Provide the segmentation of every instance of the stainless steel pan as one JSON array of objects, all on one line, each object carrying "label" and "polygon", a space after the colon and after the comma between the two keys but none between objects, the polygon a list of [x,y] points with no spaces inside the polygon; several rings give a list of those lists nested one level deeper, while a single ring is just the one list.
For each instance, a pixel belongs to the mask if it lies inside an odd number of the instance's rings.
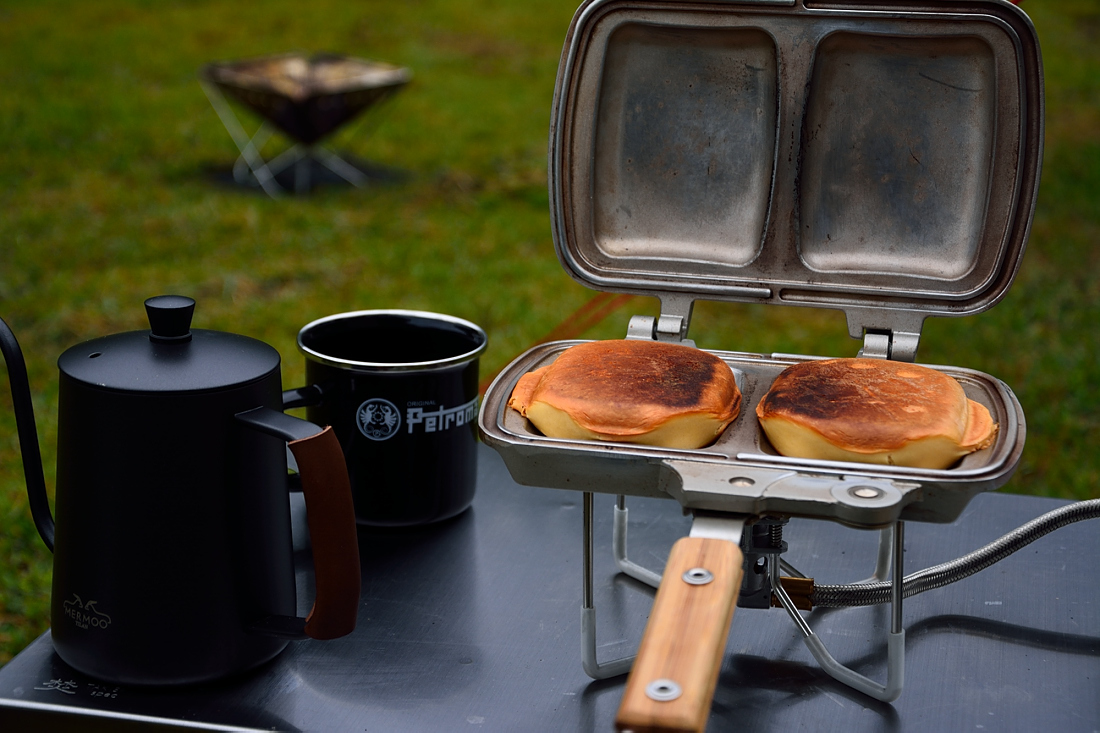
[{"label": "stainless steel pan", "polygon": [[[505,368],[488,389],[482,407],[480,428],[484,440],[499,451],[516,481],[522,484],[633,496],[673,498],[686,509],[754,515],[773,514],[831,519],[856,527],[882,527],[899,520],[952,522],[976,493],[999,488],[1012,476],[1026,442],[1023,410],[1011,390],[998,379],[970,369],[935,367],[959,380],[968,396],[986,406],[1000,427],[994,445],[966,457],[951,469],[935,470],[789,458],[779,455],[771,446],[755,418],[755,408],[774,378],[787,366],[813,357],[766,355],[712,351],[734,370],[743,394],[742,412],[714,444],[695,451],[545,437],[506,403],[521,375],[549,363],[574,342],[557,342],[534,347]],[[856,491],[856,487],[871,487],[877,491]]]}]

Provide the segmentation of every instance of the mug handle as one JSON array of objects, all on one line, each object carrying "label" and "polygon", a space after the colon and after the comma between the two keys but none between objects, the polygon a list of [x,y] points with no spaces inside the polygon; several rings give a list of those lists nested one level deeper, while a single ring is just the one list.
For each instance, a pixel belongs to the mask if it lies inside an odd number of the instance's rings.
[{"label": "mug handle", "polygon": [[235,415],[237,420],[252,428],[285,440],[299,465],[315,568],[316,592],[313,608],[305,619],[266,619],[257,628],[276,635],[296,636],[295,628],[304,630],[306,636],[316,639],[335,639],[354,631],[358,614],[361,574],[354,509],[344,455],[331,427],[321,428],[312,423],[266,407],[260,407]]},{"label": "mug handle", "polygon": [[[282,391],[282,407],[283,411],[295,408],[312,407],[322,404],[324,395],[320,385],[310,385]],[[300,493],[302,489],[300,474],[291,472],[288,476],[288,490],[293,493]]]},{"label": "mug handle", "polygon": [[320,405],[323,399],[323,393],[320,385],[311,385],[287,390],[282,393],[283,410],[302,407],[310,407]]}]

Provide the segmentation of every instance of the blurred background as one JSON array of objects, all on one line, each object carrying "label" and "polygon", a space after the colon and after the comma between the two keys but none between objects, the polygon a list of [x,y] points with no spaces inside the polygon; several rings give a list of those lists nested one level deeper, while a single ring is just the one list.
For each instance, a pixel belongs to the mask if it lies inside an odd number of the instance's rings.
[{"label": "blurred background", "polygon": [[[282,353],[284,387],[300,385],[305,372],[294,342],[299,327],[318,317],[348,310],[401,307],[448,313],[475,321],[490,335],[481,375],[488,377],[529,346],[553,333],[590,338],[622,338],[630,314],[656,314],[656,303],[639,298],[575,316],[596,294],[571,280],[558,263],[551,240],[546,182],[547,131],[556,67],[575,4],[559,0],[451,0],[266,2],[13,0],[0,5],[0,314],[17,334],[27,360],[48,484],[53,487],[56,433],[57,357],[66,348],[94,337],[147,326],[142,301],[151,294],[181,293],[198,299],[195,327],[231,331],[267,341]],[[983,315],[927,322],[917,361],[974,368],[1005,380],[1021,400],[1028,422],[1027,446],[1018,472],[1003,491],[1082,499],[1100,496],[1100,327],[1100,6],[1100,0],[1029,0],[1022,5],[1037,27],[1043,51],[1046,83],[1046,148],[1039,202],[1023,267],[1004,301]],[[327,145],[381,173],[364,188],[320,184],[307,196],[270,197],[258,188],[233,184],[229,171],[239,152],[197,80],[204,64],[291,51],[341,53],[409,68],[410,85],[333,134]],[[30,520],[6,373],[0,366],[0,665],[47,628],[51,558]],[[858,349],[839,312],[769,306],[699,303],[690,334],[702,348],[850,356]],[[291,143],[276,133],[260,152],[270,158]],[[244,128],[255,132],[260,119],[235,106]]]}]

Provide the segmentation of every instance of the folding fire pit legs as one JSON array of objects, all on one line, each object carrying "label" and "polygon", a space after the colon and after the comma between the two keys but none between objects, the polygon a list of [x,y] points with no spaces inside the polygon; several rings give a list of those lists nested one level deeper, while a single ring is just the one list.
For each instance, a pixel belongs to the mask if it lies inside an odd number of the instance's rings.
[{"label": "folding fire pit legs", "polygon": [[[335,55],[320,54],[308,57],[296,53],[242,61],[210,64],[200,70],[200,85],[241,153],[233,167],[234,179],[239,183],[248,183],[251,176],[273,198],[284,191],[274,177],[290,166],[294,165],[294,192],[303,194],[312,188],[311,169],[314,160],[354,186],[364,186],[368,177],[355,166],[321,145],[320,141],[363,112],[394,93],[409,82],[412,74],[406,69],[382,63]],[[258,131],[249,137],[226,98],[231,97],[260,115],[264,120]],[[259,151],[276,128],[296,143],[268,162],[264,160]]]}]

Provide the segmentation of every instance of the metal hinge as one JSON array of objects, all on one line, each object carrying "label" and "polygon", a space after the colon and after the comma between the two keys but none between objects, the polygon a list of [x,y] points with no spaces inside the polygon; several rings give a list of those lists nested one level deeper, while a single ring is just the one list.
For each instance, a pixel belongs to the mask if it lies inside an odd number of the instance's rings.
[{"label": "metal hinge", "polygon": [[627,339],[651,340],[680,343],[693,346],[694,342],[686,338],[694,305],[694,299],[685,296],[669,295],[661,298],[661,315],[657,317],[636,315],[632,316],[628,325]]},{"label": "metal hinge", "polygon": [[920,333],[889,331],[877,331],[868,329],[864,333],[863,346],[857,354],[862,357],[887,359],[904,362],[911,362],[915,360],[920,338]]},{"label": "metal hinge", "polygon": [[926,314],[918,311],[894,310],[878,310],[866,308],[851,308],[845,310],[849,335],[856,339],[862,338],[863,345],[859,352],[860,357],[879,358],[902,362],[915,362],[921,333]]}]

